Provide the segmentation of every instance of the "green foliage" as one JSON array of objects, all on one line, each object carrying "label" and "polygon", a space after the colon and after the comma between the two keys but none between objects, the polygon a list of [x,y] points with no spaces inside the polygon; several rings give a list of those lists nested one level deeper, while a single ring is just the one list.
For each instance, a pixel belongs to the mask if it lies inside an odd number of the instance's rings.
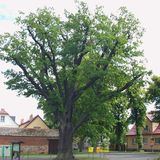
[{"label": "green foliage", "polygon": [[[133,86],[128,90],[128,96],[130,100],[129,101],[129,105],[131,109],[131,113],[130,120],[133,124],[134,122],[136,126],[136,141],[138,145],[138,150],[142,149],[143,143],[143,139],[142,132],[145,125],[146,112],[145,99],[145,93],[144,88],[143,88],[137,84]],[[143,85],[141,84],[142,86],[145,85],[145,82]]]},{"label": "green foliage", "polygon": [[[86,4],[81,1],[77,8],[77,12],[73,14],[65,11],[65,21],[55,14],[53,8],[38,9],[36,13],[31,13],[26,16],[23,14],[17,18],[17,23],[21,29],[13,34],[6,33],[0,36],[0,50],[2,54],[1,59],[8,63],[10,63],[19,68],[8,69],[4,74],[7,78],[7,83],[8,89],[16,90],[20,94],[28,97],[31,96],[35,97],[39,103],[38,107],[43,110],[47,119],[51,126],[59,128],[62,137],[62,141],[65,142],[69,139],[63,140],[66,131],[71,136],[85,121],[88,128],[96,134],[91,137],[99,137],[100,132],[108,133],[114,121],[113,115],[111,114],[113,110],[110,101],[136,83],[140,84],[147,72],[143,66],[143,53],[139,48],[144,29],[140,25],[139,21],[125,8],[120,8],[118,15],[106,16],[100,7],[96,9],[95,13],[91,14]],[[119,114],[124,117],[123,106],[118,100],[113,106],[123,109]],[[117,123],[125,123],[117,119]],[[141,107],[141,103],[137,105]],[[120,128],[121,132],[124,129]],[[118,112],[116,107],[117,114]]]},{"label": "green foliage", "polygon": [[121,145],[124,144],[125,144],[126,133],[128,130],[128,119],[129,115],[128,110],[128,100],[125,94],[121,94],[120,96],[115,99],[114,98],[111,104],[112,104],[112,115],[113,113],[115,123],[114,123],[110,138],[111,138],[111,142],[112,144],[116,144],[117,145],[117,149],[120,149]]},{"label": "green foliage", "polygon": [[[111,131],[113,130],[114,122],[114,118],[112,113],[111,112],[112,109],[110,108],[113,106],[106,104],[108,103],[104,103],[103,106],[101,103],[101,107],[99,104],[100,109],[94,112],[96,113],[92,114],[90,114],[88,122],[83,124],[76,132],[75,136],[80,138],[80,140],[85,141],[83,140],[89,139],[90,145],[91,143],[94,147],[95,146],[99,143],[103,144],[104,140],[109,138],[110,136]],[[94,106],[94,102],[92,105],[93,108],[97,108],[95,107]],[[90,110],[87,112],[91,112]],[[96,103],[95,105],[97,105]]]},{"label": "green foliage", "polygon": [[152,78],[152,82],[150,82],[146,95],[146,100],[149,102],[155,103],[155,106],[157,110],[156,111],[154,114],[154,118],[156,121],[160,121],[160,77],[158,76],[153,76]]}]

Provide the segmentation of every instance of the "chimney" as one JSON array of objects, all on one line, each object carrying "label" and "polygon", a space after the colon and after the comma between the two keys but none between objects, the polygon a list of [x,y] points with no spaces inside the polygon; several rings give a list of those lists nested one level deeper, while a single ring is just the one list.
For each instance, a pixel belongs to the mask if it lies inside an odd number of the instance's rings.
[{"label": "chimney", "polygon": [[1,108],[1,112],[6,112],[4,108]]},{"label": "chimney", "polygon": [[0,112],[1,114],[5,114],[8,115],[8,114],[5,110],[4,108],[1,108]]},{"label": "chimney", "polygon": [[29,120],[32,120],[33,118],[33,114],[31,114],[29,118]]}]

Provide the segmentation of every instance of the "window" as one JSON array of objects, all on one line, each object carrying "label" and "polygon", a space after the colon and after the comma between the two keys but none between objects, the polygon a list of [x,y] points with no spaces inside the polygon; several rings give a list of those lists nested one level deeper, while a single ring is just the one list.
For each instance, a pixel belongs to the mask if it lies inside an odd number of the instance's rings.
[{"label": "window", "polygon": [[37,129],[41,129],[41,127],[35,126],[32,128]]},{"label": "window", "polygon": [[0,119],[1,122],[5,122],[5,116],[1,116]]},{"label": "window", "polygon": [[155,137],[155,142],[156,144],[160,144],[160,137],[156,138]]},{"label": "window", "polygon": [[149,131],[149,128],[147,124],[146,127],[144,129],[145,132]]},{"label": "window", "polygon": [[148,142],[148,138],[143,138],[143,144],[147,144]]},{"label": "window", "polygon": [[132,144],[136,144],[136,138],[132,138]]}]

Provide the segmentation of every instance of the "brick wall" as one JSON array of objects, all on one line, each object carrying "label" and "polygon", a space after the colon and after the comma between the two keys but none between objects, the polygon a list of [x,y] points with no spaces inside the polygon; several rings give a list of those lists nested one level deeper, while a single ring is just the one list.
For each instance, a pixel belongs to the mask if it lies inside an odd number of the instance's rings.
[{"label": "brick wall", "polygon": [[48,154],[48,145],[42,146],[29,146],[25,145],[27,146],[22,145],[21,147],[21,151],[22,153],[31,154]]},{"label": "brick wall", "polygon": [[48,138],[46,137],[20,137],[16,136],[18,137],[12,136],[0,136],[0,145],[8,145],[12,143],[10,142],[17,141],[22,141],[23,143],[21,145],[21,150],[23,153],[38,154],[47,154],[48,152]]}]

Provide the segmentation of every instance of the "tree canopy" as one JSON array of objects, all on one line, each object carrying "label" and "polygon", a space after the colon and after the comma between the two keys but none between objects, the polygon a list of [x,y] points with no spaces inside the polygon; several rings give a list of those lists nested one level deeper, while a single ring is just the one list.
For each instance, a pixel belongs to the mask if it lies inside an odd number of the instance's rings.
[{"label": "tree canopy", "polygon": [[4,74],[7,78],[7,83],[8,89],[17,90],[19,95],[31,96],[35,97],[38,101],[41,109],[52,118],[54,122],[59,129],[60,138],[59,143],[59,151],[57,157],[58,160],[69,160],[73,159],[72,152],[72,142],[74,132],[85,122],[91,118],[101,113],[105,102],[115,97],[127,89],[134,84],[142,80],[146,72],[145,68],[142,61],[143,53],[139,48],[144,29],[140,25],[139,21],[129,12],[123,6],[119,11],[119,15],[106,16],[101,7],[97,7],[93,15],[89,10],[86,4],[82,2],[77,7],[77,12],[73,13],[65,12],[65,19],[57,16],[52,8],[38,9],[36,13],[31,13],[26,16],[23,14],[17,18],[17,23],[21,29],[13,34],[6,33],[0,37],[0,49],[2,53],[1,59],[7,62],[10,62],[19,68],[14,68],[8,69]]},{"label": "tree canopy", "polygon": [[152,80],[149,85],[146,95],[146,99],[147,101],[155,104],[156,111],[154,113],[154,118],[156,121],[160,121],[160,77],[155,75],[152,77]]}]

